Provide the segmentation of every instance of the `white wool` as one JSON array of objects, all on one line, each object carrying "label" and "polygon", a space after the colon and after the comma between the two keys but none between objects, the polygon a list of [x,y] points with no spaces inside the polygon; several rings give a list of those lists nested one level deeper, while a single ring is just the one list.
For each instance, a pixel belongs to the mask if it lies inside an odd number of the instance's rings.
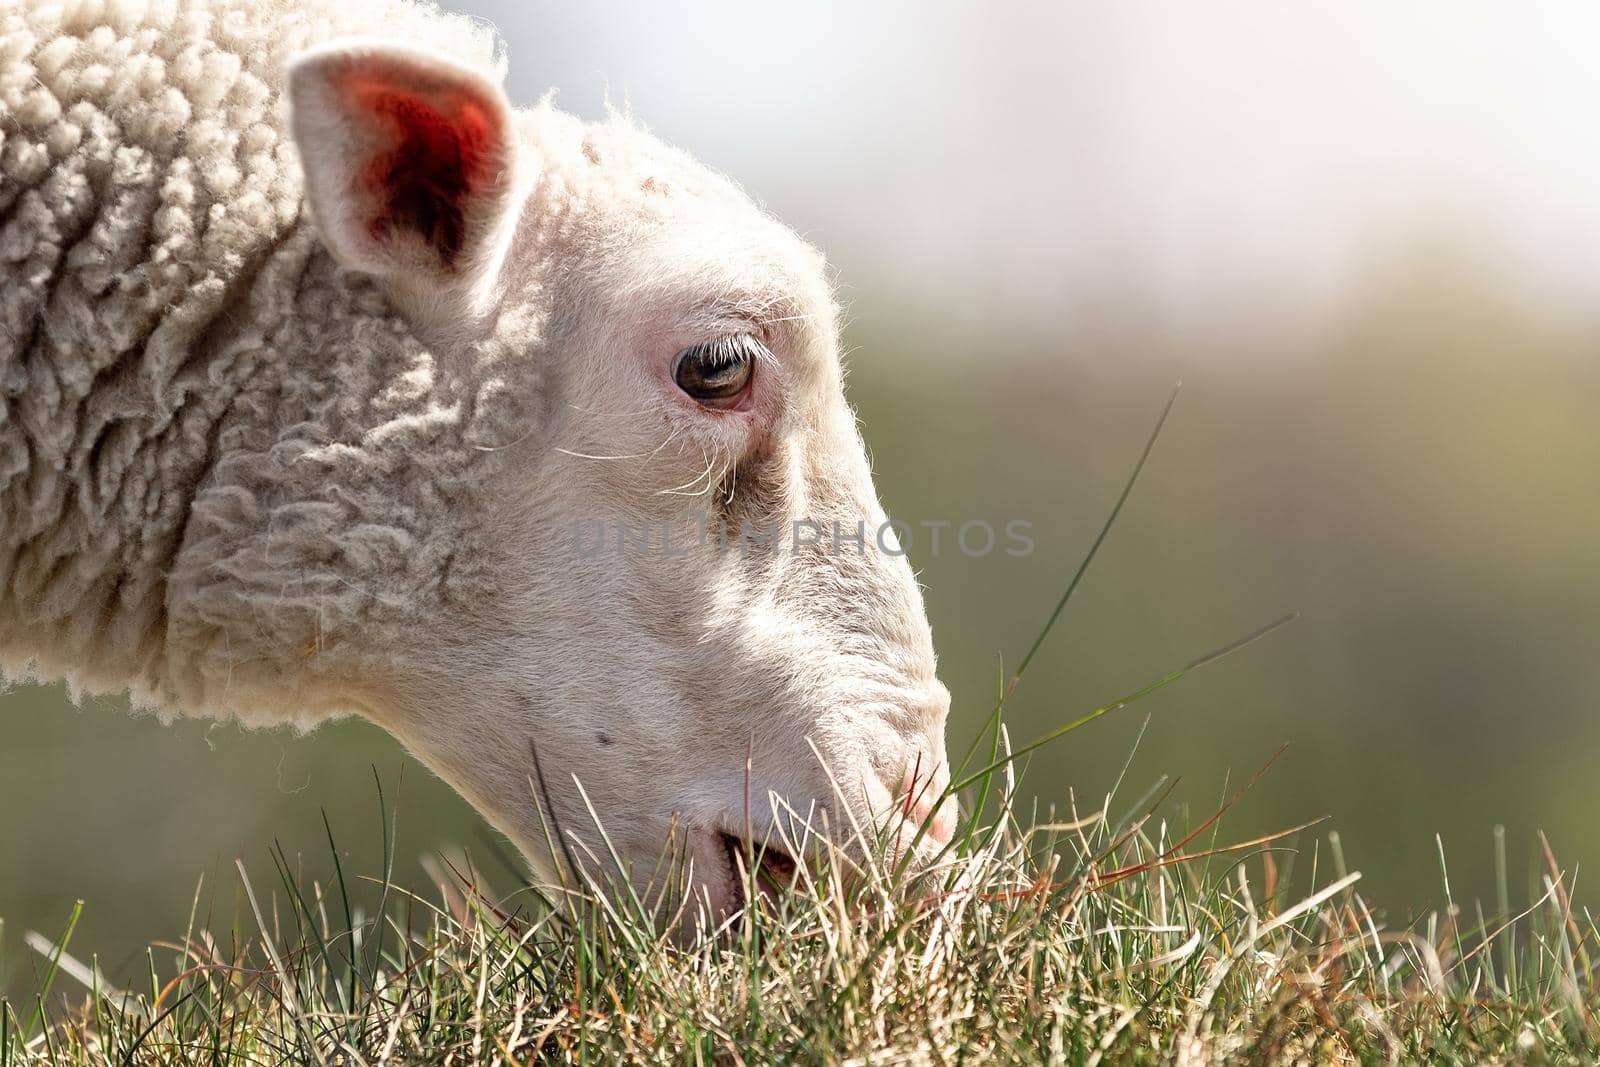
[{"label": "white wool", "polygon": [[[185,704],[167,648],[166,579],[178,551],[193,488],[214,456],[231,407],[251,401],[250,383],[279,357],[266,337],[246,328],[209,361],[191,359],[207,340],[232,332],[226,320],[248,302],[287,303],[312,248],[310,227],[302,215],[302,175],[282,121],[280,95],[288,58],[315,42],[376,29],[398,41],[418,41],[500,75],[504,63],[488,30],[425,5],[381,0],[312,4],[250,0],[83,1],[10,7],[0,17],[0,375],[5,401],[0,414],[0,649],[11,673],[66,678],[76,691],[133,690],[140,701],[170,712]],[[203,696],[200,709],[270,720],[275,711]],[[286,280],[276,291],[252,284],[265,274]],[[276,309],[257,306],[254,311],[265,326]]]},{"label": "white wool", "polygon": [[[916,582],[905,558],[876,551],[577,556],[569,534],[581,519],[679,530],[696,506],[723,522],[881,524],[883,517],[841,384],[835,305],[821,257],[734,187],[622,116],[587,126],[549,106],[507,111],[496,44],[482,27],[402,0],[167,0],[24,4],[0,9],[0,666],[10,678],[66,679],[76,692],[124,692],[154,711],[306,726],[353,710],[387,727],[548,871],[535,749],[563,838],[592,831],[591,804],[630,867],[649,873],[669,833],[688,831],[702,882],[727,904],[733,879],[717,835],[782,824],[784,810],[833,813],[832,833],[898,809],[912,770],[941,779],[946,706]],[[350,71],[392,93],[437,92],[495,146],[453,216],[370,204],[369,116],[342,87]],[[688,346],[737,332],[760,338],[765,351],[746,407],[708,412],[672,385],[672,360]]]}]

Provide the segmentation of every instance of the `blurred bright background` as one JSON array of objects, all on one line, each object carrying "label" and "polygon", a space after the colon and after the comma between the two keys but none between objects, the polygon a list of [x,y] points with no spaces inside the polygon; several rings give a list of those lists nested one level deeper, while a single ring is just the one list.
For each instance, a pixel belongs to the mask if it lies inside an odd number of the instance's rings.
[{"label": "blurred bright background", "polygon": [[[659,134],[730,174],[830,255],[849,308],[850,386],[889,512],[905,519],[1029,520],[1038,551],[1026,558],[915,552],[955,708],[951,748],[960,752],[989,712],[1002,663],[1014,667],[1099,527],[1174,381],[1186,383],[1167,433],[1094,570],[1012,702],[1009,727],[1020,742],[1295,609],[1291,628],[1045,750],[1026,769],[1025,796],[1096,810],[1148,721],[1121,798],[1128,805],[1164,774],[1197,821],[1288,741],[1283,759],[1223,823],[1224,841],[1332,816],[1297,844],[1328,869],[1328,828],[1392,922],[1443,903],[1440,841],[1457,901],[1494,897],[1492,827],[1506,826],[1515,904],[1540,872],[1540,829],[1567,870],[1600,864],[1600,556],[1600,123],[1600,8],[1590,4],[1341,3],[814,3],[802,6],[474,0],[460,7],[497,24],[511,49],[513,98],[527,104],[555,86],[559,104],[589,118],[626,104]],[[466,806],[376,729],[348,722],[302,737],[191,721],[166,729],[105,700],[72,710],[58,690],[20,689],[0,697],[0,970],[18,974],[22,930],[59,931],[77,897],[88,907],[74,944],[119,975],[138,970],[146,942],[181,933],[197,877],[214,925],[225,929],[237,906],[235,856],[271,886],[271,842],[325,870],[324,810],[356,870],[378,872],[376,769],[399,804],[399,876],[425,885],[416,857],[464,845],[490,877],[510,881],[499,847]]]}]

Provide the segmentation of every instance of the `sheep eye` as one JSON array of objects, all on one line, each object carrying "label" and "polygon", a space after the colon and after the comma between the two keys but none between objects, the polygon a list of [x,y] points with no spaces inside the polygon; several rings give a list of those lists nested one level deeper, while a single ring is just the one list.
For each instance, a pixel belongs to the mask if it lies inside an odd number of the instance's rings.
[{"label": "sheep eye", "polygon": [[761,344],[748,335],[735,335],[691,346],[679,354],[673,372],[675,382],[683,392],[705,406],[714,407],[730,407],[746,391],[752,379]]}]

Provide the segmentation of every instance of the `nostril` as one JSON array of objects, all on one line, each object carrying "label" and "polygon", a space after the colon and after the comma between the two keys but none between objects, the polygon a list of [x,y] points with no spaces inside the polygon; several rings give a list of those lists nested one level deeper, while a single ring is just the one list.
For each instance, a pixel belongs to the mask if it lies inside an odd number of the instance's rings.
[{"label": "nostril", "polygon": [[926,835],[941,845],[948,844],[954,835],[957,818],[957,804],[954,797],[945,797],[948,780],[948,773],[929,774],[910,772],[902,785],[900,797],[901,810],[908,824],[918,830],[926,825]]},{"label": "nostril", "polygon": [[[925,825],[927,835],[942,845],[948,844],[954,835],[956,820],[956,806],[954,798],[942,798],[940,793],[935,792],[919,800],[913,800],[908,807],[907,818],[910,824],[919,829]],[[938,802],[938,811],[933,809]]]}]

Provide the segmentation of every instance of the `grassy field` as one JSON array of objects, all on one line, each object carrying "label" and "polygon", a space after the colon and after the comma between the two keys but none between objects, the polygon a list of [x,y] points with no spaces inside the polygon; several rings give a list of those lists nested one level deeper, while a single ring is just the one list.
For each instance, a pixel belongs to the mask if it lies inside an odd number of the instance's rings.
[{"label": "grassy field", "polygon": [[0,1064],[221,1063],[857,1063],[1570,1062],[1600,1055],[1593,954],[1600,949],[1600,928],[1569,905],[1565,879],[1552,860],[1544,898],[1520,915],[1464,902],[1405,929],[1387,928],[1362,898],[1359,872],[1345,870],[1337,837],[1300,829],[1243,842],[1226,837],[1225,812],[1249,784],[1181,837],[1161,815],[1163,783],[1135,797],[1119,789],[1086,808],[1048,815],[1011,811],[1007,767],[995,770],[995,802],[972,814],[944,863],[910,875],[883,854],[858,863],[831,849],[774,894],[748,887],[750,910],[686,946],[663,934],[628,896],[610,904],[589,886],[495,894],[468,864],[440,858],[438,893],[411,895],[382,877],[308,883],[280,850],[276,875],[258,883],[240,864],[232,895],[239,926],[215,930],[199,914],[176,940],[151,948],[147,981],[128,991],[106,985],[66,932],[29,942],[39,990],[33,1002],[3,1005]]},{"label": "grassy field", "polygon": [[1513,914],[1504,848],[1496,849],[1497,896],[1488,904],[1453,898],[1444,847],[1415,861],[1437,869],[1446,907],[1396,926],[1369,904],[1358,872],[1348,870],[1337,834],[1312,823],[1237,838],[1227,831],[1274,759],[1195,817],[1171,801],[1173,783],[1161,778],[1142,790],[1129,782],[1132,752],[1103,797],[1068,797],[1059,810],[1019,809],[1018,761],[1086,724],[1123,709],[1253,644],[1288,620],[1279,620],[1016,745],[1004,725],[1007,702],[1063,613],[1138,477],[1138,469],[1017,671],[1000,681],[987,727],[955,762],[965,821],[939,862],[912,872],[881,848],[843,849],[817,840],[785,842],[788,852],[813,858],[774,883],[774,867],[747,856],[746,911],[689,939],[680,924],[661,923],[630,889],[604,893],[589,879],[557,887],[494,887],[469,858],[437,855],[430,892],[405,890],[392,879],[396,829],[379,786],[383,870],[365,877],[350,869],[330,827],[316,858],[332,879],[306,876],[308,854],[274,850],[275,875],[263,880],[242,862],[225,886],[199,885],[185,930],[149,949],[147,973],[135,986],[115,989],[73,934],[82,906],[61,931],[0,931],[0,980],[28,974],[32,995],[0,1003],[0,1065],[147,1063],[906,1062],[1136,1063],[1565,1062],[1600,1056],[1599,928],[1548,848],[1533,904]]}]

